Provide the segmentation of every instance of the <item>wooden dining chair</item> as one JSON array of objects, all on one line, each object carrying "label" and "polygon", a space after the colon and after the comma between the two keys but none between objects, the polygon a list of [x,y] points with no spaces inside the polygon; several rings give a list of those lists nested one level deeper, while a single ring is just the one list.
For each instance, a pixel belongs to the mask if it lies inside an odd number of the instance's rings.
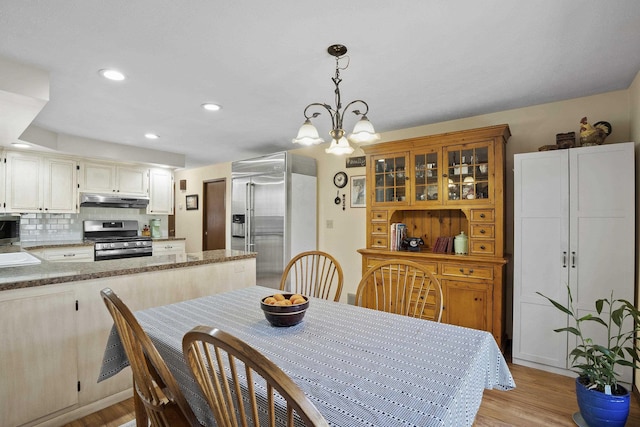
[{"label": "wooden dining chair", "polygon": [[343,271],[340,265],[336,259],[328,253],[320,251],[307,251],[297,255],[290,260],[283,273],[280,284],[280,290],[284,291],[288,290],[293,293],[299,293],[306,296],[311,296],[328,300],[339,301],[341,294],[343,283]]},{"label": "wooden dining chair", "polygon": [[[329,426],[323,416],[290,377],[261,353],[243,341],[221,330],[204,326],[199,326],[186,333],[183,339],[183,350],[185,358],[213,413],[216,423],[220,427],[232,427],[254,425],[276,426],[276,402],[282,398],[286,408],[286,425],[290,427],[294,425],[295,413],[306,426]],[[266,414],[268,420],[260,420],[260,414]],[[259,409],[260,404],[267,406]]]},{"label": "wooden dining chair", "polygon": [[443,308],[442,291],[439,281],[426,267],[418,263],[411,261],[397,259],[393,260],[387,260],[373,266],[363,275],[356,292],[355,304],[363,307],[440,322]]},{"label": "wooden dining chair", "polygon": [[131,367],[133,375],[134,395],[134,402],[136,414],[136,425],[141,426],[147,426],[149,422],[151,427],[194,426],[201,426],[183,395],[175,379],[169,370],[153,343],[137,321],[133,314],[117,295],[110,288],[106,288],[101,291],[101,295],[106,306],[112,317]]}]

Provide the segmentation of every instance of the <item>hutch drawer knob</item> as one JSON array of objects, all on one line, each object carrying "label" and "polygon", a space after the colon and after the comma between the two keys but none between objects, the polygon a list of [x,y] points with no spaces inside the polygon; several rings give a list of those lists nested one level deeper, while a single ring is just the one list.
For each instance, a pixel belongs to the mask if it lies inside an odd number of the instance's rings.
[{"label": "hutch drawer knob", "polygon": [[464,273],[464,269],[462,268],[461,268],[458,270],[462,273]]},{"label": "hutch drawer knob", "polygon": [[484,250],[487,248],[483,245],[482,245],[479,247],[483,250]]},{"label": "hutch drawer knob", "polygon": [[485,218],[485,214],[483,213],[481,213],[480,216],[481,218]]},{"label": "hutch drawer knob", "polygon": [[485,234],[487,232],[483,229],[481,229],[480,232],[481,234]]},{"label": "hutch drawer knob", "polygon": [[469,274],[473,273],[475,271],[473,269],[469,269]]}]

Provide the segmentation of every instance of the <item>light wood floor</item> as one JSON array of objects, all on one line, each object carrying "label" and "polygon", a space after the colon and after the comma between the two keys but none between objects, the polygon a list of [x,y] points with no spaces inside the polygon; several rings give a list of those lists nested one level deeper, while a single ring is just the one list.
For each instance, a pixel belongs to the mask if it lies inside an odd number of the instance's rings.
[{"label": "light wood floor", "polygon": [[[495,390],[486,390],[474,426],[478,427],[515,426],[521,427],[534,426],[575,426],[571,417],[577,409],[574,380],[575,379],[521,366],[508,364],[516,383],[516,389],[507,392]],[[68,424],[63,427],[117,427],[126,422],[134,419],[133,400],[129,399],[125,401]],[[636,395],[632,395],[631,412],[626,426],[640,426],[640,402]]]}]

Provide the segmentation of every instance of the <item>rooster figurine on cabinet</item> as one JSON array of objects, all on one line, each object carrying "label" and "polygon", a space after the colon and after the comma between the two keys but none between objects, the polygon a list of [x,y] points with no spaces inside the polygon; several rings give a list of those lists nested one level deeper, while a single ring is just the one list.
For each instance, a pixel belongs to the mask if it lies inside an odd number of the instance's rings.
[{"label": "rooster figurine on cabinet", "polygon": [[597,122],[593,125],[589,124],[586,117],[583,117],[580,122],[580,141],[582,146],[602,145],[607,136],[611,134],[612,130],[611,124],[605,121],[601,121]]}]

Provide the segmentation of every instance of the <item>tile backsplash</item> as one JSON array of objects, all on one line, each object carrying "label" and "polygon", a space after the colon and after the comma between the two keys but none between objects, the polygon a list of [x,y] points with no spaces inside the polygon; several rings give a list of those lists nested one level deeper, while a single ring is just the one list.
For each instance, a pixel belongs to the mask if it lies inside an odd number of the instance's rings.
[{"label": "tile backsplash", "polygon": [[168,226],[167,215],[147,215],[143,209],[110,208],[81,207],[78,214],[31,213],[21,214],[20,229],[21,242],[46,241],[77,241],[83,239],[83,220],[137,220],[140,233],[144,225],[149,225],[150,219],[160,219],[162,237],[168,236]]}]

